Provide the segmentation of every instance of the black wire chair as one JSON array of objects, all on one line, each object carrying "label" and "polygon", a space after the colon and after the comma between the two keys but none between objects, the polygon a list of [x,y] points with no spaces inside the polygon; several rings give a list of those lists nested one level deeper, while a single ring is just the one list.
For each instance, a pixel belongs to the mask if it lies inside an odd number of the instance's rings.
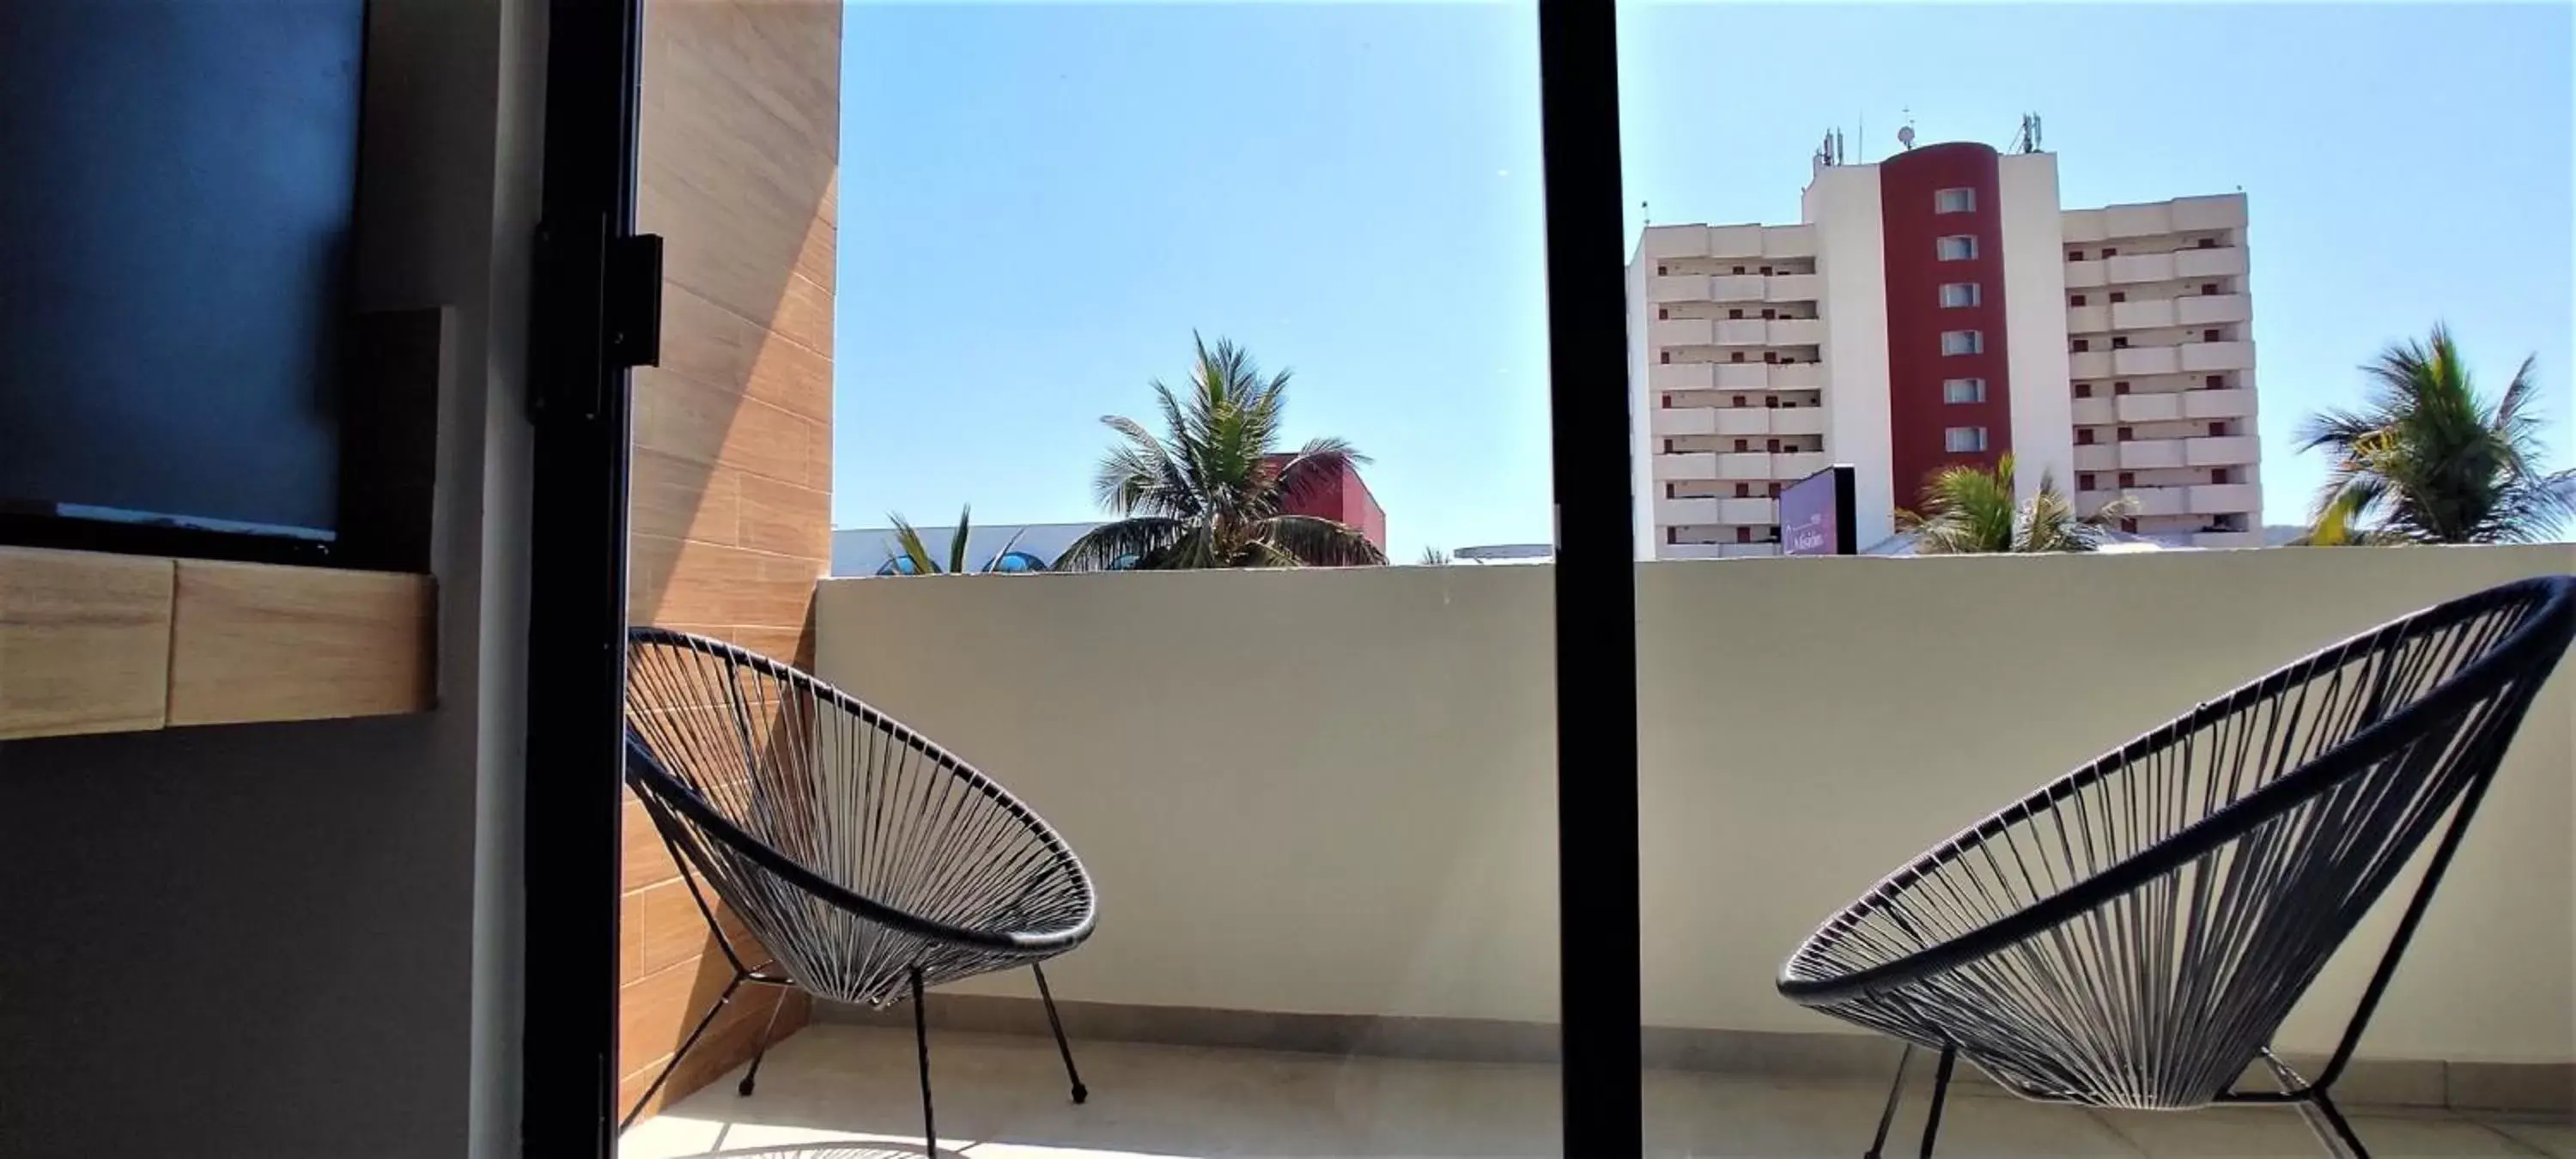
[{"label": "black wire chair", "polygon": [[[625,1118],[629,1126],[742,985],[795,986],[820,999],[882,1007],[907,999],[913,1002],[927,1146],[937,1154],[923,995],[926,988],[1026,964],[1035,978],[1077,1104],[1087,1099],[1040,963],[1084,942],[1096,923],[1095,889],[1077,856],[1043,819],[982,773],[853,697],[788,665],[715,640],[664,629],[631,629],[627,686],[627,773],[736,975]],[[701,876],[769,954],[757,968],[747,963],[700,887]],[[778,1009],[775,1005],[738,1093],[751,1095]]]},{"label": "black wire chair", "polygon": [[[1920,1154],[1931,1156],[1952,1069],[1962,1056],[2023,1098],[2119,1108],[2185,1110],[2220,1102],[2301,1104],[2326,1147],[2368,1153],[2330,1097],[2533,698],[2576,633],[2576,576],[2511,583],[2421,611],[2315,653],[2136,739],[1936,846],[1824,923],[1788,958],[1777,986],[1789,999],[1906,1042],[1869,1157],[1883,1148],[1914,1047],[1941,1052]],[[2336,1049],[2313,1080],[2302,1077],[2269,1048],[2275,1030],[2370,907],[2437,827],[2442,834]],[[2236,1083],[2259,1063],[2278,1089],[2237,1091]]]}]

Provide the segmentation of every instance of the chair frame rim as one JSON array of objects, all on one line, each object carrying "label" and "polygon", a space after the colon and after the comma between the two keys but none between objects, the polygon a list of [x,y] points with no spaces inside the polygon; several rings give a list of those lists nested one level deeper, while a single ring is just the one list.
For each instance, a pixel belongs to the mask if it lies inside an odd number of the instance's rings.
[{"label": "chair frame rim", "polygon": [[1052,955],[1077,947],[1095,931],[1098,914],[1098,893],[1093,877],[1066,840],[1042,816],[980,770],[906,726],[815,675],[778,660],[720,640],[667,628],[639,626],[628,629],[628,649],[639,643],[674,645],[717,656],[807,690],[948,766],[972,786],[1015,814],[1052,850],[1068,862],[1084,886],[1085,909],[1079,921],[1063,929],[1044,933],[1000,933],[945,924],[867,897],[824,878],[740,828],[670,773],[631,724],[626,726],[627,776],[656,790],[647,802],[675,809],[708,834],[759,866],[831,905],[896,930],[935,941],[1023,955]]},{"label": "chair frame rim", "polygon": [[[2456,711],[2505,681],[2531,653],[2565,647],[2576,632],[2576,575],[2550,574],[2494,585],[2380,624],[2314,651],[2152,730],[1993,813],[1941,842],[1833,914],[1792,953],[1776,982],[1779,993],[1804,1006],[1828,1005],[1875,994],[1990,956],[2082,915],[2232,841],[2394,751],[2415,721]],[[1971,839],[1988,840],[2031,813],[2098,781],[2103,775],[2309,676],[2331,657],[2420,617],[2460,618],[2533,590],[2544,596],[2536,611],[2508,637],[2414,702],[2363,729],[2284,776],[2103,871],[1993,923],[1886,963],[1830,977],[1798,977],[1790,971],[1820,934],[1895,890],[1909,885],[1945,865]]]}]

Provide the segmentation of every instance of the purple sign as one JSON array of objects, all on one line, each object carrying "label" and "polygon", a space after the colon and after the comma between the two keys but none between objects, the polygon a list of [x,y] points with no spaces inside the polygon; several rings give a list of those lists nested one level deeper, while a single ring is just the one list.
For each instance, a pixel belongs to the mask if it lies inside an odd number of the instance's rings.
[{"label": "purple sign", "polygon": [[1852,503],[1853,467],[1836,465],[1817,472],[1783,490],[1778,500],[1781,550],[1783,555],[1823,555],[1856,554],[1856,546],[1851,542],[1856,533],[1851,514]]}]

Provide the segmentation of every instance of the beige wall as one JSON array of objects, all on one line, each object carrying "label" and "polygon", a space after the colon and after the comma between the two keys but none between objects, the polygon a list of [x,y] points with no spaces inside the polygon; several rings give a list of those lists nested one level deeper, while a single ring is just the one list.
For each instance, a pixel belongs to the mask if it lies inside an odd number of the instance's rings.
[{"label": "beige wall", "polygon": [[[1100,880],[1102,932],[1054,971],[1062,995],[1095,1001],[1307,1012],[1552,1019],[1557,986],[1550,568],[1540,567],[1047,576],[826,582],[817,608],[820,671],[985,767],[1061,827]],[[1817,921],[1921,849],[2092,755],[2298,654],[2411,608],[2516,576],[2576,568],[2576,550],[2553,548],[2284,551],[2105,557],[1668,562],[1640,565],[1646,1018],[1657,1025],[1808,1031],[1838,1028],[1775,997],[1778,962]],[[2365,1045],[2371,1057],[2545,1062],[2576,1059],[2571,681],[2548,687]],[[2347,953],[2284,1035],[2297,1050],[2325,1046],[2369,963]],[[985,992],[1021,994],[1017,976],[983,980]]]}]

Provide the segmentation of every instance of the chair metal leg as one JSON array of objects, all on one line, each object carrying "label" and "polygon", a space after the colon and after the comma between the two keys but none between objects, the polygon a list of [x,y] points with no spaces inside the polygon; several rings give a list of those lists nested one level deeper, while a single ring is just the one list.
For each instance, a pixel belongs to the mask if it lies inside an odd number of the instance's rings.
[{"label": "chair metal leg", "polygon": [[754,1093],[757,1075],[778,1016],[791,995],[782,989],[778,993],[757,1042],[755,1053],[744,1076],[738,1085],[738,1097],[747,1097]]},{"label": "chair metal leg", "polygon": [[1922,1138],[1920,1152],[1921,1159],[1932,1159],[1938,1132],[1941,1123],[1947,1091],[1955,1065],[1956,1046],[1945,1045],[1939,1060],[1929,1112]]},{"label": "chair metal leg", "polygon": [[743,976],[737,975],[726,987],[714,1004],[672,1055],[671,1059],[622,1120],[619,1127],[621,1133],[632,1125],[689,1051],[727,1005],[744,981]]},{"label": "chair metal leg", "polygon": [[1905,1073],[1915,1046],[1908,1041],[1904,1046],[1875,1135],[1863,1159],[1883,1159],[1882,1151],[1890,1130],[1900,1099]]},{"label": "chair metal leg", "polygon": [[[2358,1138],[2350,1124],[2323,1091],[2319,1090],[2308,1100],[2319,1115],[2312,1117],[2303,1115],[2330,1155],[2340,1155],[2347,1159],[2370,1159],[2369,1151]],[[2316,1118],[2322,1118],[2331,1128],[2333,1136],[2317,1126]]]},{"label": "chair metal leg", "polygon": [[923,976],[919,966],[910,969],[910,987],[914,1010],[924,1118],[925,1154],[934,1158],[938,1155],[932,1094],[924,996]]},{"label": "chair metal leg", "polygon": [[1041,966],[1033,961],[1031,968],[1041,995],[1043,1004],[1068,1075],[1072,1103],[1080,1105],[1087,1101],[1088,1091],[1077,1071],[1059,1015]]}]

